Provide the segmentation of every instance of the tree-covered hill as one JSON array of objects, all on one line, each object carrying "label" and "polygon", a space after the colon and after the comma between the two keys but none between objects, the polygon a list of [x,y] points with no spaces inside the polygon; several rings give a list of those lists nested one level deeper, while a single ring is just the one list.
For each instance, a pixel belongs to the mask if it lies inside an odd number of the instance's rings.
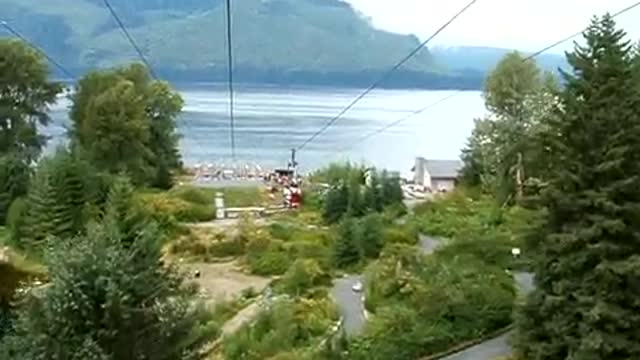
[{"label": "tree-covered hill", "polygon": [[[395,34],[374,28],[367,19],[342,0],[233,0],[233,21],[236,74],[239,81],[257,83],[364,86],[369,84],[418,45],[420,41],[416,36]],[[112,5],[158,73],[168,79],[186,81],[220,81],[226,78],[225,8],[223,0],[110,0]],[[107,67],[139,59],[110,15],[102,0],[0,0],[1,17],[68,68],[79,74],[96,67]],[[470,58],[469,63],[450,66],[448,57],[436,58],[428,49],[424,49],[383,85],[390,87],[454,88],[480,88],[485,70],[474,65],[475,61]]]}]

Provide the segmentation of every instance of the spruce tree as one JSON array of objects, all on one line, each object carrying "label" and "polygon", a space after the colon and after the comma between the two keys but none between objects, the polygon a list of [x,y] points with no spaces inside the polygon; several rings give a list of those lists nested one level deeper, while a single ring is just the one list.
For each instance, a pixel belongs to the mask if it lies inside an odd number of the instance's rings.
[{"label": "spruce tree", "polygon": [[360,238],[361,233],[360,232],[359,225],[356,219],[348,217],[347,216],[340,225],[337,238],[333,248],[334,262],[339,267],[344,267],[355,264],[361,259]]},{"label": "spruce tree", "polygon": [[38,169],[32,180],[27,200],[28,207],[26,224],[26,238],[23,240],[15,239],[24,247],[33,250],[41,249],[42,246],[47,238],[55,233],[56,219],[57,199],[54,188],[51,183],[51,169],[46,159],[39,164]]},{"label": "spruce tree", "polygon": [[148,227],[128,246],[124,246],[122,235],[113,225],[92,225],[85,235],[55,244],[52,252],[47,256],[50,284],[27,297],[18,311],[14,332],[0,341],[0,360],[44,359],[57,360],[105,359],[122,360],[128,359],[185,360],[204,359],[207,354],[199,352],[217,332],[217,326],[212,323],[210,314],[199,305],[197,294],[184,283],[182,277],[172,268],[164,266],[161,261],[161,250],[156,238],[160,235],[155,226]]},{"label": "spruce tree", "polygon": [[323,214],[324,219],[330,224],[338,222],[347,211],[349,207],[349,190],[347,186],[344,182],[340,182],[340,183],[331,187],[328,191],[326,195]]},{"label": "spruce tree", "polygon": [[381,186],[380,179],[378,173],[374,171],[371,175],[370,182],[365,190],[364,197],[364,201],[368,210],[375,212],[381,212],[384,206],[381,191]]},{"label": "spruce tree", "polygon": [[121,232],[123,239],[126,243],[131,243],[146,224],[147,222],[142,213],[138,211],[134,203],[134,188],[129,178],[122,175],[115,179],[110,189],[106,204],[105,216],[105,220],[113,225]]},{"label": "spruce tree", "polygon": [[359,239],[360,243],[359,245],[364,256],[370,258],[377,258],[379,255],[384,245],[383,233],[384,219],[380,214],[373,213],[363,217],[360,221],[360,234]]},{"label": "spruce tree", "polygon": [[589,360],[640,359],[640,239],[640,95],[633,74],[633,62],[630,44],[624,40],[624,32],[617,30],[611,17],[607,15],[601,20],[596,19],[585,33],[586,45],[577,47],[567,58],[573,69],[572,74],[564,74],[566,85],[561,94],[562,107],[558,111],[558,121],[552,123],[548,134],[555,163],[551,168],[547,187],[540,196],[549,215],[538,242],[531,245],[537,256],[535,263],[537,289],[528,299],[520,314],[517,347],[525,359],[574,360]]},{"label": "spruce tree", "polygon": [[39,164],[27,198],[28,217],[26,227],[26,234],[30,247],[38,248],[47,237],[70,238],[82,232],[86,223],[90,219],[86,216],[88,205],[95,200],[90,182],[92,178],[88,165],[64,149],[60,149],[52,158],[43,159]]},{"label": "spruce tree", "polygon": [[348,212],[347,212],[349,216],[358,217],[362,216],[366,211],[366,204],[365,204],[362,192],[363,187],[357,179],[351,179],[348,188]]},{"label": "spruce tree", "polygon": [[388,173],[388,171],[384,170],[381,175],[382,191],[382,195],[383,201],[385,205],[390,205],[394,204],[401,203],[403,199],[403,192],[400,184],[400,180],[397,176],[393,176]]}]

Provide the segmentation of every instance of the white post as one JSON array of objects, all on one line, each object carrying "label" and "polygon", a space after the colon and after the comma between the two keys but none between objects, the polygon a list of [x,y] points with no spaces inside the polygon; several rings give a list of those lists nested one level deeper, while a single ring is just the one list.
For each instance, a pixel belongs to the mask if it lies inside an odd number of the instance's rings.
[{"label": "white post", "polygon": [[226,213],[224,203],[223,193],[219,192],[217,193],[216,194],[215,200],[216,214],[216,219],[222,219],[226,218]]}]

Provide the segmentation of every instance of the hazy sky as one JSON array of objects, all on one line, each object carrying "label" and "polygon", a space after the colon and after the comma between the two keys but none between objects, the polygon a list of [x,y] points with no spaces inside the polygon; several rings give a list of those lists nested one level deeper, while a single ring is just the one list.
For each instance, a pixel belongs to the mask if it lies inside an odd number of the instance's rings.
[{"label": "hazy sky", "polygon": [[[475,4],[437,37],[430,45],[476,45],[502,47],[534,51],[544,47],[587,26],[591,17],[609,12],[615,13],[638,1],[636,0],[478,0]],[[376,27],[395,32],[415,34],[424,40],[471,0],[346,0],[372,20]],[[615,19],[624,28],[634,40],[640,40],[640,5]],[[570,42],[553,50],[553,52],[560,52],[571,46]]]}]

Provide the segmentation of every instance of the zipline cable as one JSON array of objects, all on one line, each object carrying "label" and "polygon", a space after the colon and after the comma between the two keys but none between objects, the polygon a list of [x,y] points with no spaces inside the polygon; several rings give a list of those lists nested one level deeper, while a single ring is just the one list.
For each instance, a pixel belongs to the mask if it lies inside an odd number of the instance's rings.
[{"label": "zipline cable", "polygon": [[103,0],[104,6],[110,11],[111,15],[125,36],[128,40],[130,44],[134,49],[137,52],[138,56],[147,68],[152,77],[156,80],[158,80],[158,76],[151,65],[147,60],[143,53],[129,32],[108,0]]},{"label": "zipline cable", "polygon": [[230,135],[231,157],[234,162],[236,158],[235,131],[234,96],[233,59],[233,44],[232,27],[231,0],[226,0],[226,26],[227,48],[228,76],[229,107]]},{"label": "zipline cable", "polygon": [[6,29],[10,33],[38,52],[43,56],[66,76],[70,79],[74,81],[75,76],[63,66],[58,62],[50,56],[41,48],[36,45],[19,32],[12,27],[8,22],[4,21],[0,21],[0,25]]},{"label": "zipline cable", "polygon": [[330,120],[297,148],[298,151],[303,149],[331,126],[343,116],[361,100],[386,80],[398,69],[418,53],[432,40],[444,30],[460,16],[470,8],[478,0],[472,0],[445,23],[440,27],[428,38],[401,60],[397,63],[380,78],[359,95],[335,117]]},{"label": "zipline cable", "polygon": [[[357,140],[348,146],[337,151],[341,153],[353,148],[354,146],[367,140],[372,137],[377,135],[391,128],[396,126],[405,121],[428,110],[465,92],[463,89],[452,94],[450,94],[420,109],[416,110],[409,114],[366,135]],[[588,29],[590,27],[587,27],[569,36],[563,38],[529,55],[522,60],[526,62],[533,59],[551,49],[578,36]],[[640,6],[640,1],[639,1],[611,15],[612,18],[615,18],[639,6]]]}]

